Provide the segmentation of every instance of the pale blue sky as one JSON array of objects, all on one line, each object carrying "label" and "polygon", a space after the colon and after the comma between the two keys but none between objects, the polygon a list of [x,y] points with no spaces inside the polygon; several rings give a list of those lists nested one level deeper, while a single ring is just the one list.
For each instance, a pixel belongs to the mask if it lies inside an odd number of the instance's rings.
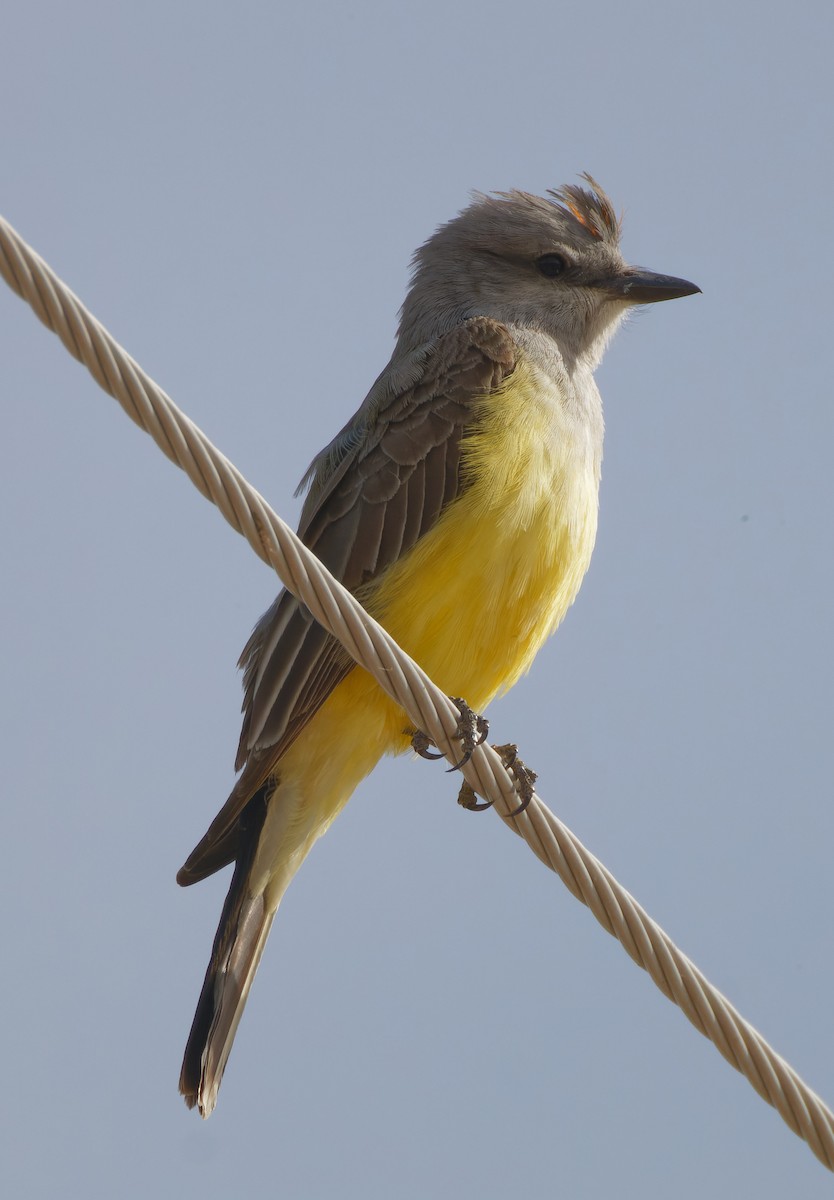
[{"label": "pale blue sky", "polygon": [[[617,337],[599,374],[608,434],[596,555],[578,602],[526,681],[490,712],[496,741],[518,741],[550,804],[812,1086],[834,1102],[832,630],[831,154],[831,8],[820,4],[409,4],[103,4],[17,4],[4,16],[0,210],[287,519],[298,514],[292,491],[311,457],[353,411],[389,355],[411,251],[475,189],[547,189],[590,169],[625,213],[624,252],[636,263],[697,280],[704,296],[648,310]],[[180,892],[173,875],[229,790],[239,727],[238,651],[277,588],[270,572],[13,295],[0,288],[0,383],[4,404],[2,659],[4,1028],[0,1179],[8,1196],[334,1198],[695,1196],[827,1197],[830,1175],[493,814],[465,815],[440,765],[386,763],[360,791],[294,882],[276,923],[212,1120],[202,1124],[176,1094],[180,1060],[227,880]]]}]

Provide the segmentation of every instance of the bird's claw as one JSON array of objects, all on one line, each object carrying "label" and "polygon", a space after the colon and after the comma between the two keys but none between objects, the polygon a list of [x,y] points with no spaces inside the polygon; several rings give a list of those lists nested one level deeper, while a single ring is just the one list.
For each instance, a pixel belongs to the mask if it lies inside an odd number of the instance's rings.
[{"label": "bird's claw", "polygon": [[474,712],[461,697],[451,697],[452,702],[458,710],[460,715],[456,730],[456,737],[460,739],[464,752],[463,757],[456,763],[448,769],[448,773],[461,769],[470,759],[475,748],[480,745],[486,740],[489,730],[489,722],[487,718]]},{"label": "bird's claw", "polygon": [[[518,747],[512,743],[494,747],[506,769],[514,779],[517,792],[522,800],[519,806],[507,815],[511,817],[517,817],[526,810],[534,794],[534,784],[538,774],[525,765],[518,755]],[[482,811],[492,806],[493,801],[479,801],[475,792],[465,780],[458,794],[458,804],[470,811]]]},{"label": "bird's claw", "polygon": [[493,747],[499,755],[505,768],[514,779],[517,792],[521,799],[519,806],[508,815],[512,817],[520,815],[527,809],[535,792],[534,785],[538,777],[536,772],[528,768],[518,754],[517,744],[509,743]]},{"label": "bird's claw", "polygon": [[[460,713],[455,735],[461,742],[464,752],[461,760],[449,768],[449,772],[461,769],[470,759],[475,748],[483,743],[488,736],[489,724],[486,718],[474,712],[462,698],[449,697]],[[506,769],[513,778],[520,803],[508,816],[513,817],[519,816],[527,809],[534,794],[534,785],[537,778],[536,772],[526,766],[518,754],[517,744],[510,743],[494,747]],[[470,811],[483,811],[491,807],[493,802],[489,800],[481,801],[471,786],[464,780],[458,795],[458,804]],[[435,744],[424,731],[419,730],[412,732],[411,745],[415,752],[425,759],[436,760],[445,757],[442,753],[428,749]]]},{"label": "bird's claw", "polygon": [[411,742],[412,749],[420,756],[428,760],[438,760],[445,757],[442,753],[430,751],[428,748],[434,744],[427,734],[421,730],[417,730],[412,733]]},{"label": "bird's claw", "polygon": [[[449,768],[449,772],[458,770],[469,761],[475,748],[486,740],[489,729],[489,722],[486,718],[474,712],[463,699],[456,697],[449,697],[459,712],[459,718],[456,729],[455,736],[461,741],[464,753],[462,759]],[[432,751],[428,748],[435,744],[421,729],[412,734],[411,745],[417,754],[428,760],[438,760],[445,757],[442,753]]]},{"label": "bird's claw", "polygon": [[465,780],[461,786],[457,799],[457,803],[468,811],[483,811],[491,807],[493,803],[491,800],[479,801],[473,788]]}]

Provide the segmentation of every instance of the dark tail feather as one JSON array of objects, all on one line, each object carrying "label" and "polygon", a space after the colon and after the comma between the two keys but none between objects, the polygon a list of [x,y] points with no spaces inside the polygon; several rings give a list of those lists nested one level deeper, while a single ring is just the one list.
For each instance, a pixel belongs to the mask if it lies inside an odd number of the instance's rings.
[{"label": "dark tail feather", "polygon": [[259,804],[257,813],[246,812],[249,820],[242,823],[242,850],[237,862],[216,935],[212,953],[186,1047],[178,1086],[189,1108],[196,1106],[204,1119],[214,1110],[220,1084],[235,1035],[275,914],[266,910],[263,896],[249,893],[249,875],[266,808]]}]

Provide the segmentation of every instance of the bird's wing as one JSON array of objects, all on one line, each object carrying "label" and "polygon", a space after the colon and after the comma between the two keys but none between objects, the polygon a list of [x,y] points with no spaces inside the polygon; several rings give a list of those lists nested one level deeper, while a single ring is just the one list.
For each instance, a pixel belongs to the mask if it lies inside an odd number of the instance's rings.
[{"label": "bird's wing", "polygon": [[[382,397],[349,431],[338,450],[322,456],[299,530],[302,540],[351,592],[372,580],[402,556],[434,525],[443,509],[461,493],[460,455],[462,434],[473,418],[473,401],[500,386],[515,367],[517,349],[506,327],[488,318],[472,318],[436,340],[423,357],[418,377],[388,395],[378,384],[373,393]],[[354,664],[349,655],[290,593],[284,590],[258,623],[240,659],[244,672],[244,718],[236,766],[243,771],[223,808],[178,875],[179,883],[190,884],[219,869],[236,856],[237,822],[245,806],[271,778],[283,754]]]}]

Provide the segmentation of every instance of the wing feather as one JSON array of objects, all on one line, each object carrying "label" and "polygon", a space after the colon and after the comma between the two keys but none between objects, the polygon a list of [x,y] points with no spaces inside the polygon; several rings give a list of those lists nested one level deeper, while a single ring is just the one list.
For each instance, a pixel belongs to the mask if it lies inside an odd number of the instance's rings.
[{"label": "wing feather", "polygon": [[[465,485],[460,472],[461,440],[473,424],[473,401],[500,386],[515,367],[516,347],[508,330],[497,322],[480,316],[465,322],[415,355],[406,387],[387,391],[392,369],[378,381],[359,413],[337,442],[320,457],[300,527],[302,539],[337,578],[352,591],[375,579],[415,544],[432,526]],[[237,857],[238,822],[247,804],[280,773],[280,758],[353,665],[351,658],[292,595],[284,590],[259,621],[240,658],[244,676],[244,718],[236,766],[243,771],[227,801],[177,877],[182,884],[193,883]]]}]

